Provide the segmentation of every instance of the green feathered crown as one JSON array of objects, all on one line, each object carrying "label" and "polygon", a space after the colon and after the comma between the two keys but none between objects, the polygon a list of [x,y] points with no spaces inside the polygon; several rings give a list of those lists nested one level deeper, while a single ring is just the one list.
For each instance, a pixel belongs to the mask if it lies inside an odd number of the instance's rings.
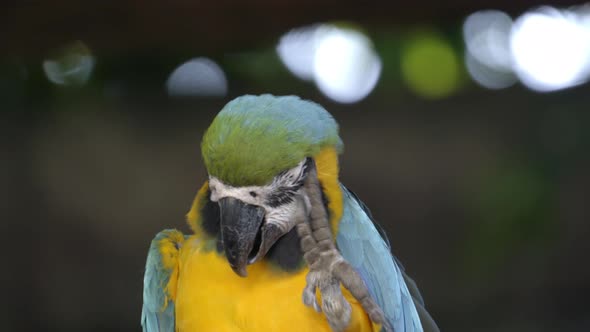
[{"label": "green feathered crown", "polygon": [[205,133],[201,146],[202,154],[209,174],[218,178],[222,181],[233,186],[264,185],[271,181],[273,177],[282,171],[293,167],[304,158],[316,155],[325,146],[335,146],[340,153],[343,145],[338,133],[338,125],[331,115],[318,104],[292,96],[276,97],[268,94],[259,96],[245,95],[232,100],[221,110]]}]

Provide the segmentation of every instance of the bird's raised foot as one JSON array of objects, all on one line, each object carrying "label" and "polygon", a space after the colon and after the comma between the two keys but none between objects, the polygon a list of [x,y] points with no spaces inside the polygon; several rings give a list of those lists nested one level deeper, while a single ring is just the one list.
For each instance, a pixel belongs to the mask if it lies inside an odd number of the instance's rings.
[{"label": "bird's raised foot", "polygon": [[[309,267],[309,271],[306,279],[307,283],[303,291],[303,301],[305,305],[312,307],[318,312],[323,311],[333,331],[337,332],[344,331],[350,322],[351,314],[351,306],[344,297],[340,285],[342,284],[361,305],[373,323],[381,325],[384,332],[393,332],[382,310],[372,298],[367,287],[359,274],[342,256],[336,247],[322,198],[320,186],[314,164],[312,164],[305,180],[304,187],[297,200],[299,205],[296,216],[296,226],[305,260]],[[317,302],[316,293],[318,289],[321,296],[321,305]]]},{"label": "bird's raised foot", "polygon": [[[350,322],[352,308],[343,295],[340,288],[340,282],[332,277],[327,271],[320,270],[310,271],[307,276],[307,284],[303,291],[303,301],[305,305],[312,307],[319,312],[323,312],[327,319],[329,324],[333,331],[337,332],[344,331],[348,326]],[[321,295],[321,305],[318,301],[316,293],[318,289]]]},{"label": "bird's raised foot", "polygon": [[[358,273],[343,258],[336,249],[319,254],[319,258],[311,266],[306,279],[307,283],[303,291],[303,301],[305,305],[312,307],[319,312],[323,311],[333,331],[338,332],[343,331],[349,326],[351,315],[351,307],[349,303],[342,294],[342,290],[340,286],[342,284],[361,305],[373,323],[381,325],[384,332],[393,332],[393,330],[387,321],[383,312],[370,295],[366,286]],[[318,301],[316,293],[318,289],[321,297],[321,305]]]}]

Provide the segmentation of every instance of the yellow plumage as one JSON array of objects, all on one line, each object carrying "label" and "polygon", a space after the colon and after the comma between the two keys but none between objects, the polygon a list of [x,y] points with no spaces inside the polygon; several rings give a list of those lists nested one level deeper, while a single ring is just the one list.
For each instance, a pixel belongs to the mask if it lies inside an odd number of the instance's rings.
[{"label": "yellow plumage", "polygon": [[[326,319],[323,315],[304,305],[300,296],[304,287],[307,268],[293,274],[281,271],[264,262],[259,262],[248,267],[248,278],[241,278],[232,271],[224,257],[213,250],[205,250],[201,241],[192,237],[184,242],[180,257],[180,265],[176,299],[176,327],[179,332],[205,331],[238,332],[272,331],[325,332],[331,331]],[[353,312],[350,326],[348,332],[372,332],[371,323],[360,306],[347,291],[343,291],[352,306]]]}]

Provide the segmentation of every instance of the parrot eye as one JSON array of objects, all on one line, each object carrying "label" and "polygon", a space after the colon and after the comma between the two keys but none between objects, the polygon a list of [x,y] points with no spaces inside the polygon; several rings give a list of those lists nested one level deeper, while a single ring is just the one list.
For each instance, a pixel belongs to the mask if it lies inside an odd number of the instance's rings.
[{"label": "parrot eye", "polygon": [[253,191],[250,191],[249,194],[253,197],[257,197],[257,193]]}]

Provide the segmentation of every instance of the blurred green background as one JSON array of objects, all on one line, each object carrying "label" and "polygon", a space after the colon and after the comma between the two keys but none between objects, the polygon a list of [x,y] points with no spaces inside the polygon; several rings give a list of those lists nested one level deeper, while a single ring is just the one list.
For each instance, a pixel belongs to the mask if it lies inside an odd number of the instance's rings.
[{"label": "blurred green background", "polygon": [[376,1],[285,1],[259,0],[239,4],[227,1],[194,2],[177,0],[165,2],[105,1],[8,2],[0,6],[0,152],[0,207],[4,296],[0,308],[2,331],[139,331],[143,267],[149,242],[160,229],[175,227],[185,231],[184,215],[206,175],[198,147],[205,128],[226,102],[242,94],[294,94],[320,103],[339,121],[346,151],[341,157],[341,180],[364,200],[390,237],[393,250],[422,290],[427,307],[443,331],[590,331],[590,267],[588,263],[590,224],[590,112],[590,33],[588,7],[555,1],[552,8],[538,8],[541,2],[518,0],[503,4],[462,0],[383,3]]}]

